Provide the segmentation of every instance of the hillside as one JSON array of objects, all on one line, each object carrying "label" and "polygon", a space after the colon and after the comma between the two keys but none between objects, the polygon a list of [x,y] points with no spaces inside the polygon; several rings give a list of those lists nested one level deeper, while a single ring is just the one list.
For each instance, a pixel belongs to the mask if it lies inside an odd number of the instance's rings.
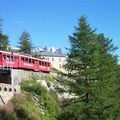
[{"label": "hillside", "polygon": [[61,112],[61,109],[55,93],[52,91],[48,91],[38,83],[34,80],[24,81],[21,84],[21,89],[22,93],[20,94],[16,94],[15,96],[11,101],[6,108],[0,111],[0,119],[5,120],[57,120],[57,115],[58,117]]}]

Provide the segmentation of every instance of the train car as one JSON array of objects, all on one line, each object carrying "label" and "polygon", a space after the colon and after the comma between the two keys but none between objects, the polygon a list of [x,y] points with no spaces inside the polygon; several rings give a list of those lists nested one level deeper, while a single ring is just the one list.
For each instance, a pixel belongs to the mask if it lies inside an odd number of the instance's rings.
[{"label": "train car", "polygon": [[0,67],[3,68],[13,68],[22,69],[31,70],[38,71],[47,72],[51,72],[52,66],[51,68],[51,63],[47,61],[32,57],[32,56],[23,55],[19,54],[12,53],[3,51],[0,51]]},{"label": "train car", "polygon": [[23,55],[19,55],[19,66],[18,64],[19,68],[23,69],[27,69],[37,71],[39,71],[38,63],[38,59],[36,58],[35,58],[28,56]]},{"label": "train car", "polygon": [[17,54],[9,53],[11,52],[0,51],[0,67],[4,67],[5,69],[5,67],[10,68],[18,68],[18,63],[19,59]]},{"label": "train car", "polygon": [[52,69],[51,64],[51,63],[47,61],[39,60],[39,71],[50,72],[51,72]]}]

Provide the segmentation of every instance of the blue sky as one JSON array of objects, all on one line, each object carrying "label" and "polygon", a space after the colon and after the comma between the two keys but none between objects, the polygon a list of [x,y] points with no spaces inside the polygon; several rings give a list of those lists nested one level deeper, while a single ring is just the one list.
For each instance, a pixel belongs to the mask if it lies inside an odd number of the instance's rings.
[{"label": "blue sky", "polygon": [[119,48],[116,53],[120,56],[120,13],[119,15],[120,7],[120,0],[0,0],[0,16],[3,20],[3,32],[9,36],[10,44],[13,46],[17,46],[18,41],[21,34],[24,30],[28,31],[31,35],[32,41],[35,46],[43,46],[63,48],[61,49],[65,52],[66,52],[65,47],[69,47],[68,36],[69,35],[73,35],[71,34],[75,31],[74,27],[77,26],[78,20],[78,18],[82,15],[88,16],[87,17],[89,22],[92,28],[97,28],[97,33],[104,33],[106,37],[112,38],[113,39],[113,43],[119,47]]}]

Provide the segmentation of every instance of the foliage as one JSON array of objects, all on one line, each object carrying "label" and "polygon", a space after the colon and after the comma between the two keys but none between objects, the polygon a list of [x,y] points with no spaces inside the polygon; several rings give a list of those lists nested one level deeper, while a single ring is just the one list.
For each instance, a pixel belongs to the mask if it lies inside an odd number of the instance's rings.
[{"label": "foliage", "polygon": [[58,115],[59,113],[60,115],[60,109],[59,105],[56,100],[55,95],[54,97],[53,93],[49,92],[48,94],[48,92],[45,88],[41,87],[38,83],[29,82],[27,81],[23,81],[21,84],[21,88],[24,92],[31,93],[33,97],[34,96],[38,96],[39,102],[37,103],[43,104],[42,108],[44,112],[45,117],[46,115],[45,119],[48,120],[49,117],[49,120],[56,120],[56,119]]},{"label": "foliage", "polygon": [[12,113],[8,112],[5,110],[0,110],[0,120],[16,120],[16,119]]},{"label": "foliage", "polygon": [[40,58],[40,53],[38,52],[33,52],[32,55],[33,53],[33,57],[38,58]]},{"label": "foliage", "polygon": [[63,72],[55,68],[52,68],[52,73],[62,74]]},{"label": "foliage", "polygon": [[28,117],[27,113],[22,107],[20,108],[15,108],[15,111],[18,118],[25,119]]},{"label": "foliage", "polygon": [[40,108],[37,106],[36,106],[34,102],[31,98],[32,97],[27,95],[27,98],[25,99],[18,99],[16,98],[12,99],[12,101],[15,107],[15,112],[18,119],[28,120],[32,120],[33,117],[35,120],[46,120],[44,116],[41,112]]},{"label": "foliage", "polygon": [[[68,79],[68,83],[70,87],[70,91],[74,93],[78,96],[79,96],[79,100],[78,103],[80,104],[79,108],[80,114],[77,114],[77,116],[76,120],[100,120],[100,119],[104,120],[109,119],[113,119],[113,117],[111,114],[113,111],[113,102],[114,98],[112,96],[114,93],[115,84],[116,76],[116,72],[117,58],[112,54],[116,49],[111,42],[113,41],[109,38],[105,38],[103,34],[96,34],[95,32],[86,21],[86,17],[82,16],[81,18],[80,16],[78,27],[76,27],[76,31],[73,34],[73,36],[69,36],[69,39],[71,47],[68,50],[68,56],[67,63],[65,67],[68,72],[67,77],[69,80]],[[73,113],[69,112],[70,115],[70,113],[75,115],[75,109],[73,106],[72,111]]]},{"label": "foliage", "polygon": [[9,42],[8,37],[8,36],[3,34],[2,31],[2,24],[0,19],[0,50],[7,51],[8,51]]},{"label": "foliage", "polygon": [[19,37],[19,43],[18,41],[19,46],[18,46],[21,50],[21,52],[27,54],[31,54],[32,49],[32,45],[30,35],[28,32],[24,31],[21,35],[20,39]]},{"label": "foliage", "polygon": [[71,103],[68,107],[64,109],[64,110],[60,115],[58,118],[58,120],[81,120],[81,118],[79,118],[79,116],[81,113],[80,109],[77,108],[81,107],[79,103]]},{"label": "foliage", "polygon": [[45,76],[41,76],[41,78],[42,80],[51,81],[55,80],[55,77],[46,75]]}]

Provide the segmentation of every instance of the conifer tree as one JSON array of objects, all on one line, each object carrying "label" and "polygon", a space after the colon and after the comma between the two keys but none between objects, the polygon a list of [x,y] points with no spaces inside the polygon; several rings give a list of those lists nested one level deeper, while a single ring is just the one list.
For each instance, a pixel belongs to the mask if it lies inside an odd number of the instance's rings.
[{"label": "conifer tree", "polygon": [[7,51],[8,51],[9,43],[8,36],[3,34],[2,29],[2,20],[0,18],[0,50]]},{"label": "conifer tree", "polygon": [[101,102],[99,103],[101,107],[100,107],[99,111],[99,115],[100,119],[101,117],[105,119],[113,119],[114,117],[112,113],[114,113],[114,104],[115,106],[114,102],[115,98],[114,96],[116,88],[117,72],[117,65],[118,67],[117,58],[118,57],[113,54],[116,50],[118,48],[113,46],[115,45],[112,44],[112,39],[106,38],[105,38],[104,34],[100,34],[98,35],[97,36],[97,41],[99,44],[99,62],[97,76],[97,80],[99,84],[100,94],[99,92],[99,97],[101,100]]},{"label": "conifer tree", "polygon": [[32,49],[32,45],[30,35],[28,32],[24,31],[21,35],[20,39],[19,37],[19,43],[18,41],[19,46],[18,46],[21,50],[21,52],[27,54],[31,54]]},{"label": "conifer tree", "polygon": [[[78,113],[76,119],[77,120],[101,120],[112,119],[111,112],[112,112],[113,102],[111,98],[112,94],[114,90],[114,81],[116,78],[116,74],[114,70],[115,70],[117,61],[115,57],[111,54],[115,49],[115,48],[111,42],[113,41],[106,38],[105,38],[103,34],[97,35],[94,30],[91,29],[90,25],[86,22],[86,17],[82,16],[79,20],[79,22],[78,26],[73,34],[73,36],[69,36],[70,46],[71,44],[70,50],[69,48],[67,63],[65,67],[68,72],[69,84],[71,92],[74,92],[79,98],[75,104],[75,107],[77,103],[79,107],[78,109],[74,109],[74,107],[72,107],[73,111],[77,112]],[[74,116],[76,116],[76,113],[73,112],[72,114],[74,113]],[[71,118],[70,120],[75,120]]]}]

